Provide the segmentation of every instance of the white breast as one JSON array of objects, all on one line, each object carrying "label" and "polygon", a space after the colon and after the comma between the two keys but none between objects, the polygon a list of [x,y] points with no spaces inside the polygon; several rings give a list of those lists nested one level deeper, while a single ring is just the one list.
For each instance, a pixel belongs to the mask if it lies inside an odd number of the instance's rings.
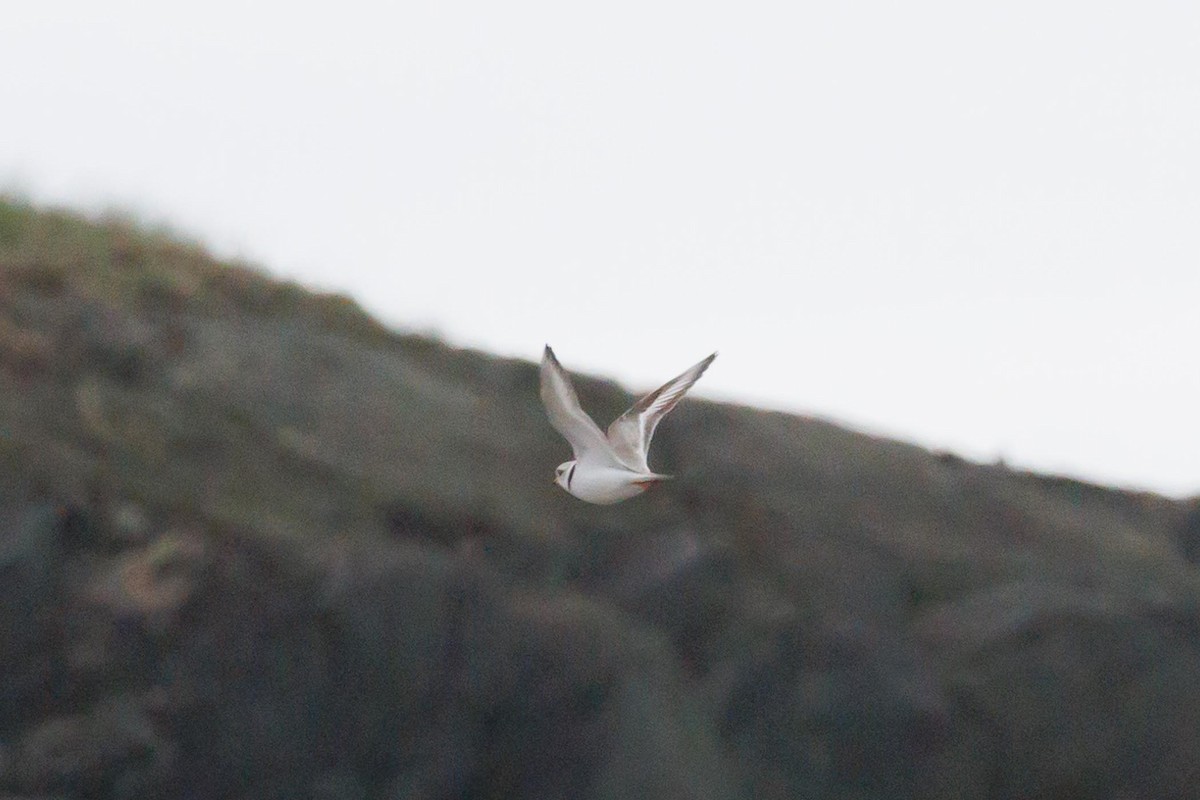
[{"label": "white breast", "polygon": [[647,477],[627,470],[583,464],[579,464],[572,474],[568,491],[578,499],[597,504],[613,504],[633,497],[643,492],[645,488],[633,482],[637,480],[643,480]]}]

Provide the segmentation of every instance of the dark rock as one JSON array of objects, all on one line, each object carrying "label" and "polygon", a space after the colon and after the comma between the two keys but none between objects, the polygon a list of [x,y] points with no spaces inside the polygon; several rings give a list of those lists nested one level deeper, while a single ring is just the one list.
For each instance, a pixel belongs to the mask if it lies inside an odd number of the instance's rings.
[{"label": "dark rock", "polygon": [[173,750],[138,709],[138,699],[116,697],[87,714],[53,717],[37,725],[21,738],[14,761],[12,784],[20,791],[38,794],[65,794],[88,797],[138,798],[156,794],[166,788],[173,760]]},{"label": "dark rock", "polygon": [[737,596],[736,580],[738,569],[734,555],[729,549],[706,540],[689,529],[667,529],[661,531],[622,537],[602,579],[593,583],[592,590],[609,598],[620,608],[661,629],[670,639],[683,665],[697,668],[706,662],[706,650],[724,628]]},{"label": "dark rock", "polygon": [[874,630],[847,618],[838,623],[811,620],[781,627],[770,648],[751,654],[726,691],[722,707],[723,734],[734,746],[756,797],[787,797],[798,790],[819,796],[839,790],[894,798],[920,797],[923,780],[949,729],[948,706],[932,668],[913,643],[883,630]]},{"label": "dark rock", "polygon": [[390,505],[385,512],[386,523],[390,534],[398,539],[439,544],[452,547],[461,540],[469,538],[489,538],[498,534],[493,526],[471,515],[455,514],[442,510],[439,514],[409,503],[397,502]]},{"label": "dark rock", "polygon": [[84,369],[93,370],[120,383],[130,385],[137,384],[146,379],[161,356],[153,326],[138,319],[116,314],[111,310],[100,306],[89,306],[79,310],[72,339],[78,342],[81,350],[77,357]]},{"label": "dark rock", "polygon": [[450,689],[452,676],[461,658],[462,609],[472,591],[487,591],[480,585],[470,585],[449,555],[409,545],[375,548],[356,554],[338,569],[338,581],[329,594],[322,622],[328,640],[332,738],[359,773],[374,783],[397,773],[417,770],[442,771],[441,759],[468,749],[462,722],[462,701]]},{"label": "dark rock", "polygon": [[1178,537],[1184,557],[1192,564],[1200,566],[1200,500],[1193,503],[1191,509],[1186,515],[1179,529]]},{"label": "dark rock", "polygon": [[177,779],[191,796],[212,797],[249,793],[257,797],[291,798],[306,794],[313,780],[333,763],[343,743],[335,740],[329,724],[330,671],[327,641],[321,628],[315,624],[319,584],[298,559],[273,545],[234,540],[224,543],[213,555],[202,580],[202,590],[186,604],[159,663],[166,697],[158,716],[178,748]]},{"label": "dark rock", "polygon": [[145,510],[138,504],[128,501],[114,503],[108,510],[106,524],[107,538],[117,550],[146,544],[151,538],[154,532],[151,520]]},{"label": "dark rock", "polygon": [[[1000,787],[1002,797],[1056,797],[1107,798],[1124,791],[1128,796],[1184,797],[1195,776],[1194,760],[1181,754],[1199,752],[1200,701],[1190,688],[1200,667],[1200,636],[1194,619],[1173,620],[1152,612],[1137,612],[1112,598],[1106,603],[1073,603],[1030,593],[1021,615],[997,615],[1006,625],[981,620],[945,642],[957,652],[958,667],[952,674],[956,738],[977,743],[971,758],[992,787]],[[958,764],[967,758],[955,746]],[[945,631],[947,619],[938,624]]]},{"label": "dark rock", "polygon": [[316,778],[313,783],[310,794],[311,800],[368,800],[369,794],[366,786],[362,779],[354,773],[344,769],[337,769],[323,774]]},{"label": "dark rock", "polygon": [[69,523],[62,512],[42,504],[6,509],[0,519],[0,655],[0,737],[24,722],[47,712],[53,704],[52,690],[59,685],[62,676],[59,650],[62,635],[57,614],[63,601],[64,581],[64,528]]},{"label": "dark rock", "polygon": [[133,684],[147,688],[160,680],[165,657],[178,638],[186,606],[200,595],[203,584],[211,579],[212,546],[196,533],[171,532],[136,550],[128,550],[93,563],[87,584],[75,590],[65,626],[67,643],[64,649],[64,666],[68,674],[63,697],[85,706],[101,699],[112,686]]},{"label": "dark rock", "polygon": [[739,796],[714,730],[695,701],[684,693],[682,678],[663,643],[647,631],[640,631],[619,612],[583,598],[551,599],[531,597],[514,603],[502,640],[469,638],[468,649],[479,659],[491,654],[493,667],[506,673],[484,683],[498,688],[495,702],[487,713],[486,748],[476,783],[504,796],[539,798],[572,797],[667,797],[726,798]]}]

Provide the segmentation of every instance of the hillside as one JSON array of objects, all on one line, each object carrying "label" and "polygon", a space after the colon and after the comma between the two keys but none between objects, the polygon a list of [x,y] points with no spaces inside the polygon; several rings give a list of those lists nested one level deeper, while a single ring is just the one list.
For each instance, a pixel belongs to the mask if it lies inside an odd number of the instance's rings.
[{"label": "hillside", "polygon": [[[385,329],[344,297],[312,295],[157,231],[0,200],[0,779],[0,791],[21,797],[534,798],[1188,798],[1200,779],[1200,505],[978,464],[801,417],[688,399],[658,429],[653,465],[679,478],[661,490],[613,508],[580,504],[549,483],[568,451],[540,409],[535,363],[500,359]],[[583,404],[608,420],[632,399],[611,381],[579,380]]]}]

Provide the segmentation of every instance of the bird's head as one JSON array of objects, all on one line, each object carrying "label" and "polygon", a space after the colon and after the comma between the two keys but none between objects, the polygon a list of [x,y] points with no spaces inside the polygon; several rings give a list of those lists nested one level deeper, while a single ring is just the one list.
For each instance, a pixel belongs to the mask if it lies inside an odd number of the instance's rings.
[{"label": "bird's head", "polygon": [[570,491],[570,480],[573,471],[576,465],[576,461],[570,461],[560,464],[556,469],[556,476],[553,482],[565,490]]}]

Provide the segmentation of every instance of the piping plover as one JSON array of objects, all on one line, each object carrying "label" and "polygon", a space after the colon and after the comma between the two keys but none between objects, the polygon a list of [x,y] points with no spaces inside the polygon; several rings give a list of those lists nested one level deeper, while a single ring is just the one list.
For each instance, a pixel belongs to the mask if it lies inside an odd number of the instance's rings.
[{"label": "piping plover", "polygon": [[675,406],[716,357],[714,353],[639,400],[610,425],[605,434],[581,407],[570,379],[547,344],[541,364],[541,397],[552,425],[571,445],[575,458],[558,466],[554,482],[576,498],[595,504],[613,504],[635,496],[672,476],[652,472],[647,463],[648,449],[657,424]]}]

